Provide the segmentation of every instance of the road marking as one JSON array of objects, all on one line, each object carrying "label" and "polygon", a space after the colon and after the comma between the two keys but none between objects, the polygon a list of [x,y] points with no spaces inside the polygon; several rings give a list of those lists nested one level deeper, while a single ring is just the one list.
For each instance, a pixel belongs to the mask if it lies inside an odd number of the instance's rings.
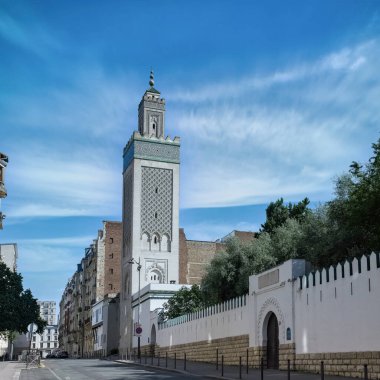
[{"label": "road marking", "polygon": [[53,370],[48,367],[45,368],[49,368],[47,369],[54,375],[56,379],[60,380],[64,380],[56,374]]},{"label": "road marking", "polygon": [[13,380],[18,380],[20,378],[21,370],[17,370],[14,374],[13,376]]}]

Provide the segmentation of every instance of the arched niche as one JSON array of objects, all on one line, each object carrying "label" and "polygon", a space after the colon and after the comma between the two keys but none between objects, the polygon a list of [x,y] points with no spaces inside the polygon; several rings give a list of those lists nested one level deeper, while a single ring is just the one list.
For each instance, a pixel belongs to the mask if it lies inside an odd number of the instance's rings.
[{"label": "arched niche", "polygon": [[166,234],[165,233],[162,237],[161,242],[161,251],[166,252],[170,252],[171,250],[171,244],[169,236]]},{"label": "arched niche", "polygon": [[151,251],[159,251],[160,249],[160,236],[156,233],[152,235],[151,246]]},{"label": "arched niche", "polygon": [[141,240],[141,249],[144,250],[150,250],[150,235],[146,232],[145,231],[142,235]]}]

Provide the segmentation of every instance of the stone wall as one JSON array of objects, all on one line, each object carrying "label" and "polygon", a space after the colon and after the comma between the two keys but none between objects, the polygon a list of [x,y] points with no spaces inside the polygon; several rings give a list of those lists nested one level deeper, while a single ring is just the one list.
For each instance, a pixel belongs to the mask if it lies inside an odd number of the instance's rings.
[{"label": "stone wall", "polygon": [[233,337],[210,340],[211,341],[202,341],[168,347],[161,347],[157,346],[155,350],[155,354],[164,357],[167,351],[169,357],[173,357],[175,352],[178,358],[183,358],[185,353],[186,353],[187,360],[214,363],[216,362],[216,350],[218,349],[219,360],[221,360],[221,355],[224,355],[224,362],[226,365],[231,364],[239,364],[239,356],[245,358],[249,343],[249,335],[242,335]]},{"label": "stone wall", "polygon": [[[380,352],[355,352],[335,353],[313,354],[295,354],[295,343],[290,344],[282,344],[279,348],[279,370],[287,370],[288,360],[290,360],[290,367],[292,371],[320,373],[321,365],[322,360],[324,363],[324,374],[329,375],[352,377],[363,377],[364,364],[368,364],[368,375],[369,379],[380,379]],[[219,362],[220,364],[222,354],[226,365],[238,365],[240,355],[244,366],[246,362],[247,349],[248,350],[249,368],[259,368],[262,356],[266,367],[266,346],[254,347],[248,347],[249,343],[249,335],[242,335],[240,336],[218,339],[210,341],[203,341],[167,347],[142,346],[141,351],[142,355],[152,356],[152,353],[163,358],[168,352],[168,357],[173,358],[175,352],[178,359],[182,359],[186,353],[187,360],[212,363],[216,363],[216,351],[218,348]]]},{"label": "stone wall", "polygon": [[186,240],[187,250],[187,254],[188,258],[187,265],[187,270],[186,283],[191,284],[200,284],[203,276],[204,276],[207,265],[211,262],[217,252],[220,251],[224,244],[212,242],[200,241]]},{"label": "stone wall", "polygon": [[295,357],[295,365],[297,370],[300,371],[320,373],[321,361],[324,361],[324,373],[330,375],[353,377],[363,377],[364,369],[364,365],[368,364],[368,375],[369,379],[380,379],[380,351],[368,351],[366,352],[352,352],[330,353],[306,354],[297,354]]}]

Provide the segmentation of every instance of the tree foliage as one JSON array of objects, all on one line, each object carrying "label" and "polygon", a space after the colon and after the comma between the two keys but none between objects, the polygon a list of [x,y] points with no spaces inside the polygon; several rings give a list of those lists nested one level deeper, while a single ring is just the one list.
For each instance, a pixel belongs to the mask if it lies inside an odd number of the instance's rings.
[{"label": "tree foliage", "polygon": [[308,198],[305,198],[301,201],[295,204],[289,203],[285,206],[283,198],[281,198],[276,201],[269,204],[266,210],[266,219],[265,223],[261,225],[260,233],[261,232],[273,233],[276,228],[281,226],[289,219],[294,219],[298,221],[303,221],[310,211],[308,207],[310,202]]},{"label": "tree foliage", "polygon": [[45,321],[41,320],[39,313],[39,307],[36,300],[29,289],[23,291],[22,280],[22,276],[19,274],[10,270],[3,262],[0,262],[0,333],[8,335],[10,331],[16,331],[20,333],[26,333],[28,324],[33,322],[37,324],[38,328],[38,332],[42,333],[43,329],[46,324]]},{"label": "tree foliage", "polygon": [[160,315],[164,320],[171,319],[178,317],[178,316],[194,312],[204,306],[203,295],[198,285],[193,285],[190,289],[186,287],[182,287],[176,294],[163,304],[163,310]]}]

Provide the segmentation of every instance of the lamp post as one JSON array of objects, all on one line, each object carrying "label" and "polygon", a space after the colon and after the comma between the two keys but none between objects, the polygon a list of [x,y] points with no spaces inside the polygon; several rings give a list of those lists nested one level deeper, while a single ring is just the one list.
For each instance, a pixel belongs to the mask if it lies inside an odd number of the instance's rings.
[{"label": "lamp post", "polygon": [[[137,320],[138,326],[140,323],[140,307],[141,303],[140,296],[140,285],[141,287],[140,276],[141,269],[142,267],[140,261],[140,256],[137,262],[134,258],[131,258],[129,261],[130,264],[137,264],[138,277],[139,281],[138,292],[138,307]],[[137,338],[138,338],[138,359],[142,358],[141,357],[140,342],[140,333]]]}]

